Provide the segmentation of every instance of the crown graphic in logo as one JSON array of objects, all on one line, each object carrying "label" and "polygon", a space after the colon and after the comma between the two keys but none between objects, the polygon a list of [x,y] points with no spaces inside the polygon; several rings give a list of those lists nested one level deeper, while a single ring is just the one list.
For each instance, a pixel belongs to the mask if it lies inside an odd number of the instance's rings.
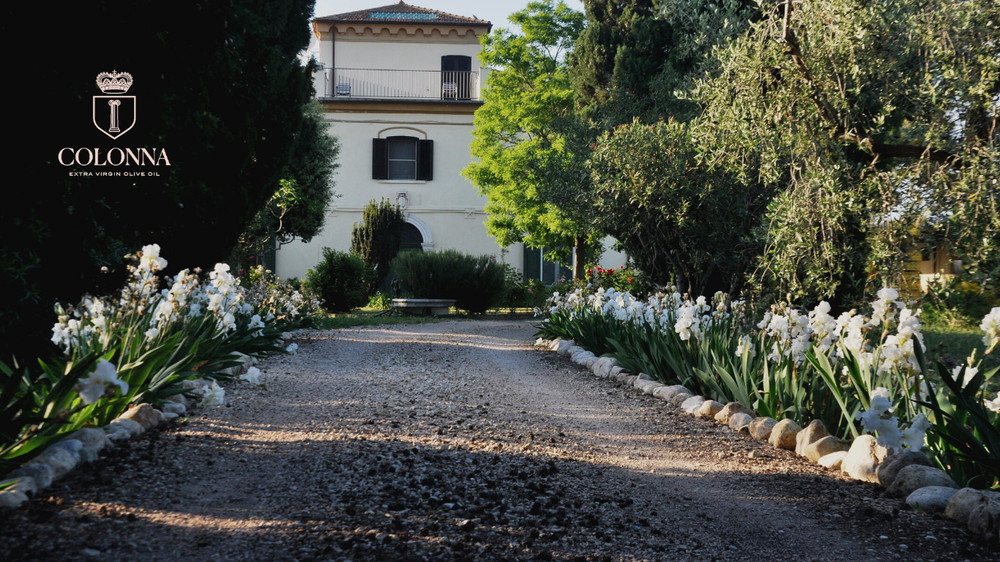
[{"label": "crown graphic in logo", "polygon": [[105,93],[118,94],[122,94],[128,91],[132,84],[133,80],[132,75],[126,72],[122,72],[112,71],[111,73],[105,72],[100,73],[97,77],[96,82],[101,91]]}]

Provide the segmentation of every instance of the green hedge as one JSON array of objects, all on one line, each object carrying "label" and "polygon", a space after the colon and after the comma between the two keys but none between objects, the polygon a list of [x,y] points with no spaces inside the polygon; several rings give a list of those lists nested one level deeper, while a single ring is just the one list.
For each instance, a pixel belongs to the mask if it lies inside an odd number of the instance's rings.
[{"label": "green hedge", "polygon": [[396,275],[403,295],[412,298],[442,298],[455,299],[458,308],[475,313],[481,313],[497,305],[503,295],[505,277],[504,268],[489,255],[472,256],[453,250],[436,252],[401,252],[392,262],[392,269]]}]

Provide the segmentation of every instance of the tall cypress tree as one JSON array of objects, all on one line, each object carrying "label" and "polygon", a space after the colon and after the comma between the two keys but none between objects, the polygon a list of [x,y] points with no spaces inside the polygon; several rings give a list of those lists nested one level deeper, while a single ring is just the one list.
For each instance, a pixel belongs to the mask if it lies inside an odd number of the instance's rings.
[{"label": "tall cypress tree", "polygon": [[604,130],[638,119],[646,123],[670,119],[688,121],[701,111],[696,103],[677,96],[675,92],[686,90],[713,65],[712,48],[740,34],[750,21],[759,17],[755,0],[585,0],[588,24],[576,44],[570,62],[570,70],[577,107]]},{"label": "tall cypress tree", "polygon": [[659,18],[655,0],[585,0],[587,26],[581,34],[571,57],[570,72],[573,82],[577,104],[587,116],[607,125],[629,122],[635,115],[644,120],[655,120],[661,112],[656,106],[657,97],[651,89],[651,79],[660,74],[667,59],[667,49],[672,39],[672,26],[666,21]]},{"label": "tall cypress tree", "polygon": [[[85,293],[108,293],[120,286],[125,276],[123,255],[149,243],[159,243],[172,268],[210,266],[226,258],[247,222],[272,195],[290,158],[293,140],[302,128],[304,103],[312,96],[311,71],[298,57],[308,45],[312,0],[273,2],[261,0],[179,0],[168,3],[97,0],[61,5],[56,15],[39,4],[6,3],[0,26],[9,53],[26,53],[23,35],[15,30],[29,22],[45,21],[47,39],[30,47],[31,55],[11,57],[9,73],[28,86],[20,109],[8,112],[8,130],[25,136],[7,151],[8,173],[31,179],[20,186],[28,200],[0,206],[0,358],[26,357],[46,351],[54,301],[75,302]],[[135,126],[114,140],[95,126],[98,113],[93,97],[102,94],[94,82],[100,72],[127,72],[134,78],[126,95],[135,97]],[[170,164],[153,167],[66,164],[66,157],[81,148],[84,163],[90,154],[127,149],[165,151]]]},{"label": "tall cypress tree", "polygon": [[399,251],[400,247],[402,230],[405,220],[402,212],[398,205],[391,204],[387,198],[380,202],[370,201],[363,210],[362,222],[353,225],[351,240],[351,252],[360,256],[372,272],[369,282],[369,294],[372,294],[380,288],[389,272],[389,264]]}]

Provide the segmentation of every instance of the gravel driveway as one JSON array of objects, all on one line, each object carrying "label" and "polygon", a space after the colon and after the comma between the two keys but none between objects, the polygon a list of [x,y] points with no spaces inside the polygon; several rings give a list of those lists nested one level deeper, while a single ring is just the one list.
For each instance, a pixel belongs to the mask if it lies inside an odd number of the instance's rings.
[{"label": "gravel driveway", "polygon": [[206,408],[109,452],[107,457],[62,479],[21,510],[0,513],[0,559],[213,560],[939,560],[995,560],[998,556],[951,522],[904,510],[900,500],[882,497],[879,487],[847,480],[714,423],[686,416],[659,400],[597,378],[553,353],[532,348],[534,326],[524,321],[455,321],[440,323],[302,333],[298,355],[273,358],[260,365],[267,388],[227,384],[227,407]]}]

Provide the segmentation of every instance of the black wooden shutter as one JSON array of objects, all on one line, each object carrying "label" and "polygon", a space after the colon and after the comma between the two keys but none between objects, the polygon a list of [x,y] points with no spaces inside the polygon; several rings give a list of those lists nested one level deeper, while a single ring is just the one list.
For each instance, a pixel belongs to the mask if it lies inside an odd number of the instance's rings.
[{"label": "black wooden shutter", "polygon": [[388,140],[384,139],[374,138],[372,152],[372,179],[377,179],[384,180],[388,179]]},{"label": "black wooden shutter", "polygon": [[429,181],[433,179],[433,140],[417,140],[417,163],[416,180],[422,180]]}]

